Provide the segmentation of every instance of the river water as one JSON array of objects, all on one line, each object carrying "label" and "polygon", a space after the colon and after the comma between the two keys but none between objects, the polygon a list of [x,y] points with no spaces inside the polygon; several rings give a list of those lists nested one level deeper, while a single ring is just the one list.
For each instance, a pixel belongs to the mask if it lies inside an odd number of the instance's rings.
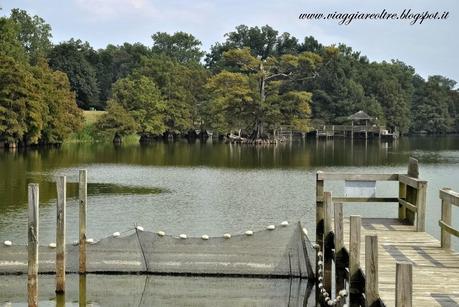
[{"label": "river water", "polygon": [[[427,232],[439,237],[440,202],[437,191],[444,186],[459,191],[459,136],[405,138],[392,142],[381,142],[377,140],[332,140],[326,141],[306,140],[266,147],[257,147],[216,143],[190,143],[183,141],[172,143],[157,143],[145,146],[135,144],[116,147],[111,144],[65,144],[62,148],[7,152],[0,151],[0,241],[10,240],[17,244],[26,244],[27,202],[27,184],[33,182],[40,183],[40,241],[45,245],[55,241],[55,176],[67,175],[68,187],[67,235],[70,242],[78,238],[77,183],[79,169],[87,169],[89,185],[88,212],[88,235],[96,240],[117,231],[123,231],[139,225],[150,231],[162,230],[170,234],[184,233],[190,236],[220,236],[224,233],[241,233],[249,229],[256,230],[285,220],[292,221],[302,220],[313,234],[315,215],[315,174],[317,170],[347,172],[386,172],[405,173],[409,156],[415,156],[420,161],[420,177],[428,181],[427,210]],[[365,216],[396,217],[397,206],[389,204],[361,205],[345,205],[345,213]],[[377,185],[377,196],[393,196],[397,194],[397,184]],[[344,190],[341,185],[325,186],[338,195]],[[453,208],[453,226],[459,226],[458,211]]]}]

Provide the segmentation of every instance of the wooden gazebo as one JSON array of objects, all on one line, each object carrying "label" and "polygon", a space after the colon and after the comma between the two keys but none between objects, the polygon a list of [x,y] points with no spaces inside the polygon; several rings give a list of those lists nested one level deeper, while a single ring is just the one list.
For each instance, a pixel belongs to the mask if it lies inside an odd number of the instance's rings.
[{"label": "wooden gazebo", "polygon": [[349,116],[348,119],[352,121],[352,126],[357,125],[363,125],[367,126],[369,121],[372,121],[374,118],[370,116],[366,113],[363,111],[361,110]]}]

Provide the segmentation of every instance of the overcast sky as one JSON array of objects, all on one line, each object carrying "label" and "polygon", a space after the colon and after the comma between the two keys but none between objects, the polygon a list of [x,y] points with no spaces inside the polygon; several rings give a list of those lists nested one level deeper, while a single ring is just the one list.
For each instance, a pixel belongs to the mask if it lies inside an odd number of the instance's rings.
[{"label": "overcast sky", "polygon": [[[254,26],[270,25],[280,32],[289,32],[301,40],[306,36],[313,35],[320,42],[327,45],[331,44],[344,43],[368,56],[373,61],[399,59],[416,68],[417,72],[424,77],[435,74],[440,74],[459,81],[459,15],[459,1],[455,0],[430,1],[424,0],[285,0],[281,1],[227,0],[98,0],[0,0],[1,14],[6,16],[11,9],[17,7],[42,17],[52,26],[53,41],[57,43],[74,37],[89,42],[94,48],[101,48],[110,43],[137,42],[151,45],[151,34],[160,31],[170,32],[181,31],[189,32],[201,40],[206,51],[217,41],[223,41],[224,33],[232,31],[236,25],[243,24]],[[355,21],[348,25],[338,25],[337,21],[328,20],[308,21],[298,19],[299,13],[368,12],[380,12],[383,8],[390,12],[400,13],[405,8],[415,12],[432,11],[450,11],[449,18],[445,20],[426,21],[421,25],[410,25],[409,21]]]}]

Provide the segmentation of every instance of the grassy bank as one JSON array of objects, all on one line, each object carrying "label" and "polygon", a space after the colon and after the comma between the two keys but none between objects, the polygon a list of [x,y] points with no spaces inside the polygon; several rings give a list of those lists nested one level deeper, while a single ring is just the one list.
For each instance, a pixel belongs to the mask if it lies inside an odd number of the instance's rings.
[{"label": "grassy bank", "polygon": [[[112,142],[113,138],[113,135],[103,134],[95,128],[95,124],[97,121],[106,111],[83,111],[84,117],[85,122],[82,130],[73,134],[64,142],[69,143],[85,143],[108,142]],[[138,143],[139,139],[138,135],[130,135],[123,138],[123,143]]]}]

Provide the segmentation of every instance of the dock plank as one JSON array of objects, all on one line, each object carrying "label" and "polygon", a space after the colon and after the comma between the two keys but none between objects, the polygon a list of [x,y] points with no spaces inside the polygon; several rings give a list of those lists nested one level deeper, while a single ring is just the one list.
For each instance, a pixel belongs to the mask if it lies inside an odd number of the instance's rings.
[{"label": "dock plank", "polygon": [[[377,234],[378,238],[379,280],[379,291],[382,301],[388,306],[395,306],[395,273],[397,261],[407,261],[413,263],[413,306],[459,306],[459,253],[449,250],[441,249],[439,240],[425,232],[416,232],[415,227],[401,222],[397,219],[373,218],[362,218],[360,266],[364,272],[365,260],[365,236]],[[344,234],[345,248],[349,248],[350,227],[349,218],[344,218]]]}]

